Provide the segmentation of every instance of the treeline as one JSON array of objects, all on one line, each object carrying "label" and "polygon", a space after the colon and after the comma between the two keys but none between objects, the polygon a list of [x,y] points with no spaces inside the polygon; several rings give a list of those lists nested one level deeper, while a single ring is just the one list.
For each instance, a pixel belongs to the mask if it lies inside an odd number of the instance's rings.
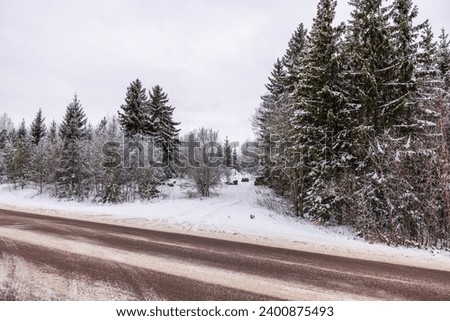
[{"label": "treeline", "polygon": [[[0,183],[11,183],[15,188],[34,187],[40,191],[49,193],[57,198],[82,201],[87,199],[100,202],[116,203],[125,201],[144,200],[158,196],[160,191],[159,187],[178,177],[186,177],[191,178],[200,195],[209,196],[212,189],[219,183],[223,175],[237,164],[237,157],[226,140],[223,148],[218,136],[218,132],[211,129],[201,128],[182,137],[184,142],[192,141],[198,147],[193,155],[188,155],[188,151],[180,149],[179,124],[173,120],[174,107],[171,106],[167,95],[160,86],[154,86],[147,92],[138,79],[131,83],[126,92],[125,103],[121,106],[117,116],[105,117],[95,126],[89,124],[80,101],[76,95],[67,107],[63,120],[59,124],[54,121],[47,127],[42,110],[38,111],[31,125],[27,126],[24,120],[17,129],[6,113],[0,116]],[[204,162],[193,165],[195,159],[203,160],[203,156],[214,157],[222,157],[224,163],[214,167],[208,166]],[[208,149],[210,142],[216,142],[216,150]],[[189,161],[189,156],[196,158]]]},{"label": "treeline", "polygon": [[450,237],[450,113],[449,80],[450,56],[448,36],[443,29],[436,42],[429,22],[414,23],[419,11],[412,0],[394,0],[387,3],[381,0],[350,0],[353,10],[348,23],[334,24],[336,0],[321,0],[310,32],[301,24],[292,36],[285,55],[276,61],[260,105],[253,117],[253,125],[264,152],[261,174],[267,184],[281,194],[289,196],[295,213],[300,216],[335,224],[352,225],[364,238],[394,244],[448,248]]}]

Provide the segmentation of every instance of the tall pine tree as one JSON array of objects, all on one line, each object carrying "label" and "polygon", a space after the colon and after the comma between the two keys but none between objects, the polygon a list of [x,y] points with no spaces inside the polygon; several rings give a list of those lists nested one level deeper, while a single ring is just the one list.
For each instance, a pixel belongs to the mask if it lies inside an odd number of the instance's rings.
[{"label": "tall pine tree", "polygon": [[177,157],[176,151],[179,144],[178,136],[180,129],[176,128],[181,124],[173,120],[173,113],[175,108],[169,105],[169,100],[167,95],[161,86],[157,85],[151,88],[149,95],[149,112],[151,116],[151,120],[150,121],[152,129],[151,133],[155,140],[156,145],[160,147],[162,151],[162,163],[165,164],[165,174],[167,178],[172,177],[176,172],[173,166],[175,158]]},{"label": "tall pine tree", "polygon": [[392,21],[390,38],[392,43],[393,52],[396,65],[395,72],[394,81],[390,84],[393,95],[392,99],[395,103],[397,111],[393,115],[399,115],[399,119],[393,122],[398,126],[402,126],[402,133],[410,133],[416,125],[414,120],[415,112],[414,107],[417,106],[415,102],[416,82],[415,71],[418,51],[417,44],[418,33],[421,27],[414,24],[414,20],[418,15],[418,8],[413,4],[412,0],[395,0],[391,6],[390,10],[390,14]]},{"label": "tall pine tree", "polygon": [[[261,164],[261,173],[269,186],[274,186],[275,183],[274,178],[276,170],[273,160],[273,154],[276,147],[276,141],[280,139],[280,133],[276,127],[278,123],[277,119],[278,113],[286,113],[288,108],[286,99],[287,95],[286,90],[287,78],[287,74],[281,59],[277,59],[274,65],[269,81],[266,85],[267,93],[261,97],[262,101],[261,105],[257,108],[252,120],[252,124],[262,151]],[[286,109],[283,111],[280,109]]]},{"label": "tall pine tree", "polygon": [[83,141],[86,137],[87,133],[86,125],[87,121],[84,111],[76,94],[73,100],[67,107],[65,115],[61,124],[59,132],[63,144],[62,149],[62,153],[58,171],[59,197],[82,199],[86,196],[86,165],[84,155]]},{"label": "tall pine tree", "polygon": [[295,108],[293,96],[299,80],[299,73],[305,53],[306,43],[307,43],[306,34],[303,24],[300,24],[289,42],[287,51],[282,60],[278,59],[275,63],[269,81],[266,85],[267,93],[262,97],[262,103],[253,116],[252,123],[262,153],[260,174],[265,178],[266,183],[282,195],[288,193],[291,197],[296,215],[303,215],[300,194],[301,181],[296,162],[295,154],[292,150],[297,143],[291,142],[292,128],[291,123]]},{"label": "tall pine tree", "polygon": [[41,108],[39,109],[31,125],[31,141],[34,145],[38,145],[46,134],[45,117],[43,117]]},{"label": "tall pine tree", "polygon": [[287,76],[286,81],[285,88],[288,93],[293,93],[295,89],[295,85],[299,83],[299,66],[301,66],[304,57],[305,49],[307,42],[307,29],[305,29],[303,23],[301,23],[296,30],[292,36],[288,44],[288,47],[284,56],[283,57],[283,63],[286,69]]},{"label": "tall pine tree", "polygon": [[450,42],[448,39],[448,35],[445,30],[446,29],[442,29],[440,34],[439,37],[439,41],[437,55],[437,66],[440,73],[441,78],[448,82],[449,80],[448,74],[450,69]]},{"label": "tall pine tree", "polygon": [[122,112],[118,111],[118,119],[125,136],[128,138],[132,138],[139,134],[144,135],[151,131],[150,125],[151,125],[149,112],[148,99],[145,88],[143,88],[141,81],[137,79],[130,84],[130,85],[127,89],[125,104],[121,105]]},{"label": "tall pine tree", "polygon": [[296,146],[301,147],[296,154],[305,156],[304,165],[299,159],[299,166],[305,166],[306,190],[305,209],[309,214],[326,219],[331,219],[333,211],[336,211],[338,207],[339,197],[333,189],[332,179],[336,179],[340,172],[340,168],[345,166],[347,160],[352,158],[347,150],[348,144],[346,126],[349,118],[345,110],[346,104],[346,99],[343,88],[344,84],[340,60],[340,37],[343,30],[342,26],[334,27],[333,24],[337,2],[333,0],[320,0],[318,6],[317,16],[314,20],[301,70],[300,81],[297,87],[296,110],[292,122],[295,125],[292,138]]},{"label": "tall pine tree", "polygon": [[17,136],[14,142],[14,148],[10,150],[12,154],[9,158],[8,166],[9,176],[10,179],[13,183],[19,185],[23,189],[26,185],[29,180],[31,175],[30,166],[31,157],[30,150],[30,140],[27,131],[25,121],[24,119],[21,123],[17,133]]},{"label": "tall pine tree", "polygon": [[357,111],[361,137],[363,139],[368,136],[381,133],[386,126],[392,126],[395,121],[399,103],[392,100],[392,93],[389,84],[395,81],[396,63],[389,32],[389,12],[382,6],[383,0],[351,0],[350,3],[354,8],[351,14],[351,18],[347,29],[346,50],[345,54],[347,59],[349,69],[346,75],[350,81],[348,92],[351,99],[349,106]]}]

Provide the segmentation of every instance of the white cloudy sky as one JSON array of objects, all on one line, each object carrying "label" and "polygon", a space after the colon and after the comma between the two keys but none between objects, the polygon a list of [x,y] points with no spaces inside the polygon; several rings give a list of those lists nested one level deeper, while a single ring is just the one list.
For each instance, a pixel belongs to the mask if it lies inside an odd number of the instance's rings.
[{"label": "white cloudy sky", "polygon": [[[0,113],[7,112],[17,125],[23,117],[29,124],[40,106],[48,120],[61,120],[67,105],[77,92],[91,123],[95,124],[106,114],[115,114],[124,100],[126,88],[132,80],[139,78],[147,88],[157,84],[162,85],[168,94],[172,105],[176,107],[175,120],[181,121],[184,132],[203,125],[217,129],[222,136],[228,135],[234,141],[253,137],[249,120],[250,115],[258,104],[260,95],[264,93],[264,84],[276,58],[283,55],[291,35],[301,21],[309,27],[316,12],[317,1],[309,0],[86,0],[68,1],[30,0],[0,0]],[[420,10],[420,19],[430,18],[436,33],[442,26],[450,30],[448,19],[450,4],[449,0],[415,0]],[[339,0],[337,20],[346,20],[350,9],[346,0]]]}]

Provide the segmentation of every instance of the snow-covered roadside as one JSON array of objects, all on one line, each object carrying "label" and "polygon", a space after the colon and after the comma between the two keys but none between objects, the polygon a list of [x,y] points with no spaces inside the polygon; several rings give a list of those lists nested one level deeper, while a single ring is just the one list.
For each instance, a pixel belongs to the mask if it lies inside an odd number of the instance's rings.
[{"label": "snow-covered roadside", "polygon": [[[62,276],[58,274],[58,270],[53,270],[48,266],[44,269],[37,265],[26,261],[18,257],[6,255],[0,255],[0,300],[8,300],[29,301],[38,300],[42,301],[47,300],[100,300],[104,301],[109,300],[121,301],[138,299],[133,293],[124,291],[110,284],[66,275]],[[148,300],[161,300],[156,294],[149,293],[145,295]]]},{"label": "snow-covered roadside", "polygon": [[154,201],[130,203],[116,205],[92,203],[81,203],[55,200],[45,195],[39,195],[34,189],[13,190],[7,185],[0,185],[0,208],[57,216],[70,217],[81,219],[150,229],[184,233],[300,250],[402,264],[450,271],[450,253],[443,251],[431,251],[391,247],[379,244],[369,244],[357,238],[347,228],[326,228],[303,220],[299,220],[276,212],[282,209],[270,191],[263,187],[254,187],[253,182],[245,183],[239,182],[238,186],[222,185],[217,196],[201,199],[188,197],[187,189],[182,182],[176,182],[174,187],[164,186],[162,192],[166,196]]}]

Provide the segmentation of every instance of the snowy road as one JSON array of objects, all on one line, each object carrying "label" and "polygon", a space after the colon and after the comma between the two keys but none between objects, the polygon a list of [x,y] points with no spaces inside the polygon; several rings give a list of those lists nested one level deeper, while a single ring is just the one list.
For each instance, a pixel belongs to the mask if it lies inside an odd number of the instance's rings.
[{"label": "snowy road", "polygon": [[7,299],[131,300],[255,300],[278,299],[301,300],[371,300],[450,300],[450,272],[426,269],[269,247],[201,237],[155,231],[62,218],[0,210],[0,298]]}]

